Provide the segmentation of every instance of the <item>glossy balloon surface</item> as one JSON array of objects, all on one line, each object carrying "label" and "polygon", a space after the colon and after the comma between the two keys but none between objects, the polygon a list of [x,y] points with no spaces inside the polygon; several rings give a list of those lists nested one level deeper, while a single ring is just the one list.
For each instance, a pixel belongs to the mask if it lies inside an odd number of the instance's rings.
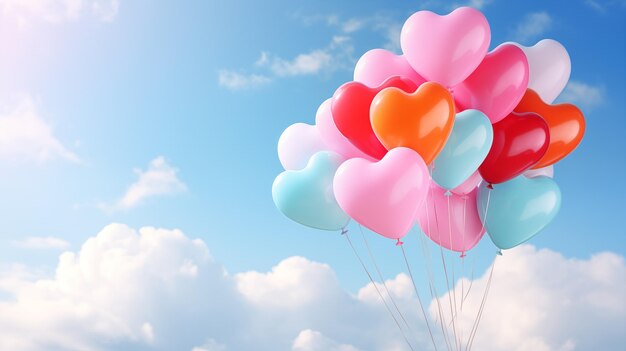
[{"label": "glossy balloon surface", "polygon": [[376,136],[389,151],[396,147],[405,147],[410,148],[420,154],[426,163],[430,164],[439,153],[444,146],[452,129],[455,113],[453,98],[446,89],[437,83],[428,82],[423,84],[413,93],[407,93],[399,89],[386,89],[380,92],[374,99],[371,109],[371,124]]},{"label": "glossy balloon surface", "polygon": [[335,124],[339,131],[355,146],[368,155],[376,159],[380,159],[387,153],[387,149],[383,146],[374,133],[370,121],[370,107],[375,96],[382,90],[390,87],[394,87],[406,92],[414,92],[417,88],[416,84],[406,78],[392,77],[377,87],[371,88],[359,82],[352,82],[344,84],[335,92],[332,102],[332,113]]},{"label": "glossy balloon surface", "polygon": [[488,183],[495,184],[504,182],[518,176],[538,162],[546,152],[549,144],[549,131],[548,126],[542,118],[535,114],[518,115],[512,114],[506,118],[493,125],[494,137],[493,143],[489,153],[479,169],[482,178]]}]

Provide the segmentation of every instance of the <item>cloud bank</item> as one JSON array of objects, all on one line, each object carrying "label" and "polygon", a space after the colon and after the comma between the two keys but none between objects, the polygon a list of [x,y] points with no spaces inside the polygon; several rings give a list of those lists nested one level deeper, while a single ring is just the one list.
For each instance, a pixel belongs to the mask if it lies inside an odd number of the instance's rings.
[{"label": "cloud bank", "polygon": [[[370,283],[353,295],[342,288],[330,266],[300,257],[290,257],[280,262],[268,272],[252,271],[231,275],[212,257],[203,241],[186,237],[181,231],[146,227],[136,230],[121,224],[111,224],[85,242],[78,251],[61,254],[53,277],[42,277],[21,266],[0,270],[0,349],[20,351],[33,350],[183,350],[206,351],[247,350],[339,351],[372,350],[409,350]],[[585,260],[569,259],[549,250],[538,250],[531,246],[524,246],[508,251],[496,264],[490,296],[474,346],[475,350],[553,351],[601,349],[612,350],[621,348],[626,317],[626,265],[623,257],[610,253],[601,253]],[[417,307],[410,280],[405,274],[401,273],[386,283],[414,332],[409,336],[415,349],[430,351],[432,347]],[[467,326],[478,307],[482,293],[470,295],[456,323]],[[472,282],[478,293],[485,288],[486,274]],[[435,316],[436,306],[431,301],[430,312]]]}]

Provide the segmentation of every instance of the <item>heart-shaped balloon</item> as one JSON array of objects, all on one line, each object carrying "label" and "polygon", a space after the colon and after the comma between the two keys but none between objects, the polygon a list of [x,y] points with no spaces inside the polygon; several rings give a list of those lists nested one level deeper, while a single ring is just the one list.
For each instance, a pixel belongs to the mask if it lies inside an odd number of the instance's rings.
[{"label": "heart-shaped balloon", "polygon": [[492,123],[497,123],[512,112],[521,99],[527,89],[529,72],[527,59],[523,51],[515,45],[509,44],[504,44],[499,46],[487,55],[474,72],[464,81],[452,89],[456,102],[461,109],[478,109],[487,115]]},{"label": "heart-shaped balloon", "polygon": [[501,121],[493,125],[494,138],[492,146],[487,156],[479,168],[479,172],[485,181],[490,184],[502,183],[519,175],[537,163],[546,152],[549,144],[549,129],[545,121],[539,116],[532,113],[521,115],[511,114]]},{"label": "heart-shaped balloon", "polygon": [[413,92],[417,87],[415,83],[408,79],[399,77],[392,77],[387,80],[375,88],[371,88],[359,82],[350,82],[343,85],[337,89],[333,97],[332,106],[332,113],[335,124],[340,132],[353,144],[363,152],[377,159],[381,159],[387,152],[387,151],[377,138],[372,129],[370,122],[370,107],[374,98],[378,92],[389,87],[395,87],[407,92]]},{"label": "heart-shaped balloon", "polygon": [[534,169],[530,169],[524,172],[523,175],[528,178],[533,178],[541,176],[552,178],[554,177],[554,166],[551,166],[553,165],[542,168]]},{"label": "heart-shaped balloon", "polygon": [[278,142],[278,153],[279,159],[285,170],[296,170],[304,168],[307,164],[312,155],[327,148],[321,137],[315,125],[311,125],[304,123],[297,123],[288,127],[281,135]]},{"label": "heart-shaped balloon", "polygon": [[334,122],[331,110],[332,99],[326,99],[320,106],[317,111],[316,118],[316,124],[317,130],[323,141],[330,150],[338,153],[347,159],[355,157],[360,157],[374,160],[373,159],[361,151],[348,140],[337,128]]},{"label": "heart-shaped balloon", "polygon": [[558,186],[553,179],[546,177],[527,178],[521,175],[490,190],[484,182],[479,188],[477,202],[480,217],[487,231],[495,245],[502,249],[509,249],[526,242],[552,221],[558,212],[561,201],[561,194]]},{"label": "heart-shaped balloon", "polygon": [[545,120],[549,128],[550,142],[546,153],[533,168],[542,168],[554,164],[563,158],[575,149],[580,143],[583,137],[585,130],[585,122],[583,114],[575,105],[569,104],[562,104],[552,105],[545,103],[535,91],[528,89],[523,98],[514,110],[515,113],[520,113],[532,112],[538,114]]},{"label": "heart-shaped balloon", "polygon": [[334,231],[342,229],[348,223],[349,219],[336,202],[333,190],[333,180],[336,171],[343,161],[342,157],[335,153],[324,151],[315,154],[304,169],[296,171],[286,171],[278,175],[273,184],[272,191],[273,200],[277,208],[290,219],[303,225],[318,229]]},{"label": "heart-shaped balloon", "polygon": [[563,45],[556,41],[551,39],[544,39],[530,47],[523,46],[517,43],[512,43],[523,50],[527,58],[529,66],[529,79],[528,88],[537,92],[545,102],[552,103],[564,89],[569,79],[571,71],[571,63],[569,55]]},{"label": "heart-shaped balloon", "polygon": [[480,175],[479,171],[477,170],[468,178],[460,185],[451,190],[452,193],[459,195],[465,195],[471,192],[476,189],[483,179]]},{"label": "heart-shaped balloon", "polygon": [[478,214],[476,198],[477,194],[477,188],[466,195],[447,194],[446,189],[440,187],[435,183],[431,181],[430,190],[425,204],[419,212],[418,222],[423,232],[432,240],[439,245],[447,249],[458,252],[466,252],[475,246],[483,236],[485,231]]},{"label": "heart-shaped balloon", "polygon": [[420,11],[412,15],[405,23],[401,32],[401,48],[408,62],[418,74],[430,81],[437,82],[447,87],[453,86],[461,82],[473,72],[483,59],[488,50],[491,37],[488,21],[481,12],[475,9],[467,7],[461,7],[442,17],[430,11]]},{"label": "heart-shaped balloon", "polygon": [[389,78],[396,76],[407,78],[414,82],[418,86],[425,82],[425,79],[415,72],[403,55],[397,55],[392,52],[382,49],[374,49],[365,53],[358,61],[355,67],[354,74],[354,81],[360,82],[371,87],[377,87]]},{"label": "heart-shaped balloon", "polygon": [[442,150],[434,161],[431,177],[440,186],[446,189],[450,190],[460,185],[474,173],[478,169],[490,150],[493,139],[493,129],[490,121],[485,114],[477,110],[466,110],[456,114],[453,127],[450,135]]},{"label": "heart-shaped balloon", "polygon": [[423,83],[414,93],[407,93],[399,89],[386,89],[382,91],[375,97],[371,107],[371,125],[376,136],[385,147],[390,150],[396,147],[408,147],[419,153],[428,165],[432,162],[444,146],[452,129],[455,113],[454,101],[449,92],[442,86],[433,82]]},{"label": "heart-shaped balloon", "polygon": [[422,205],[427,195],[429,181],[428,168],[420,156],[412,150],[407,148],[396,148],[389,151],[381,161],[373,162],[358,158],[350,159],[342,164],[335,175],[334,186],[335,196],[342,209],[357,222],[375,232],[392,239],[399,239],[409,231],[414,221],[417,212]]}]

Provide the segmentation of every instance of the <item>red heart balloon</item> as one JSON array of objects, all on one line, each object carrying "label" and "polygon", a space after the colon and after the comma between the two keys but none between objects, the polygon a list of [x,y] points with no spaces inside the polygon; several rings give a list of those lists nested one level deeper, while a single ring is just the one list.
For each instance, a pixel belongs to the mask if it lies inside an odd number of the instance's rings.
[{"label": "red heart balloon", "polygon": [[370,107],[373,100],[377,93],[386,88],[391,87],[396,87],[408,93],[412,93],[417,89],[417,85],[409,79],[398,77],[391,77],[375,88],[371,88],[359,82],[350,82],[345,84],[338,88],[333,96],[332,107],[331,105],[333,119],[339,131],[353,144],[363,152],[377,159],[381,159],[388,151],[381,143],[376,136],[372,128],[370,120]]},{"label": "red heart balloon", "polygon": [[491,184],[502,183],[519,175],[537,163],[547,151],[549,143],[549,127],[542,117],[534,113],[528,113],[520,115],[512,113],[493,126],[493,143],[488,155],[479,168],[479,172],[485,181]]}]

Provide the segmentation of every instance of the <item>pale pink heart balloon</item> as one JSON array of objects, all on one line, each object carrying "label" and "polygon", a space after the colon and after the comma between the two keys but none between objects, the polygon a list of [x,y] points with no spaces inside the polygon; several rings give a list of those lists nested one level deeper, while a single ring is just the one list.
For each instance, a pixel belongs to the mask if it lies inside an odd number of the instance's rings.
[{"label": "pale pink heart balloon", "polygon": [[565,87],[569,79],[571,71],[571,63],[569,55],[567,51],[563,45],[556,41],[551,39],[545,39],[540,41],[533,46],[527,47],[517,43],[510,43],[521,48],[524,52],[527,58],[529,66],[529,80],[528,87],[538,93],[544,102],[551,104],[559,95]]},{"label": "pale pink heart balloon", "polygon": [[312,155],[327,148],[321,137],[315,125],[311,125],[304,123],[295,123],[287,128],[281,135],[279,139],[277,148],[279,159],[285,170],[299,170],[305,168]]},{"label": "pale pink heart balloon", "polygon": [[417,220],[421,229],[432,241],[445,248],[454,251],[463,253],[476,246],[483,236],[485,232],[478,213],[476,197],[477,195],[477,188],[466,195],[462,195],[452,194],[446,197],[446,190],[438,186],[435,182],[430,182],[430,190],[426,202],[418,214]]},{"label": "pale pink heart balloon", "polygon": [[480,175],[479,171],[477,170],[467,179],[460,185],[450,191],[453,193],[459,195],[464,195],[469,193],[475,190],[483,179]]},{"label": "pale pink heart balloon", "polygon": [[365,53],[358,61],[355,67],[354,74],[354,81],[360,82],[370,87],[377,87],[390,77],[397,76],[410,79],[418,86],[425,82],[425,79],[415,72],[403,55],[397,55],[389,51],[382,49],[374,49]]},{"label": "pale pink heart balloon", "polygon": [[420,155],[411,149],[401,147],[390,150],[378,163],[359,158],[353,158],[343,163],[336,172],[333,185],[336,199],[342,209],[357,222],[379,234],[392,239],[398,239],[404,236],[411,228],[417,213],[422,206],[427,195],[429,182],[429,175],[427,167]]},{"label": "pale pink heart balloon", "polygon": [[549,166],[537,169],[530,169],[524,172],[523,175],[527,178],[533,178],[541,176],[547,176],[545,177],[553,178],[554,174],[554,169],[553,164]]},{"label": "pale pink heart balloon", "polygon": [[460,109],[476,109],[486,114],[492,123],[496,123],[511,113],[521,100],[528,86],[529,68],[525,53],[519,48],[511,44],[502,44],[487,55],[475,71],[464,81],[451,90]]},{"label": "pale pink heart balloon", "polygon": [[491,37],[488,21],[480,11],[467,7],[461,7],[442,17],[430,11],[420,11],[412,15],[405,23],[401,32],[401,48],[407,60],[416,72],[428,80],[437,82],[447,87],[455,86],[469,76],[478,66],[487,53]]},{"label": "pale pink heart balloon", "polygon": [[361,151],[348,140],[337,128],[334,122],[331,109],[332,102],[332,98],[329,98],[322,103],[317,110],[316,119],[316,125],[317,131],[329,150],[333,151],[347,158],[352,158],[356,157],[365,158],[369,160],[374,160],[372,158]]}]

